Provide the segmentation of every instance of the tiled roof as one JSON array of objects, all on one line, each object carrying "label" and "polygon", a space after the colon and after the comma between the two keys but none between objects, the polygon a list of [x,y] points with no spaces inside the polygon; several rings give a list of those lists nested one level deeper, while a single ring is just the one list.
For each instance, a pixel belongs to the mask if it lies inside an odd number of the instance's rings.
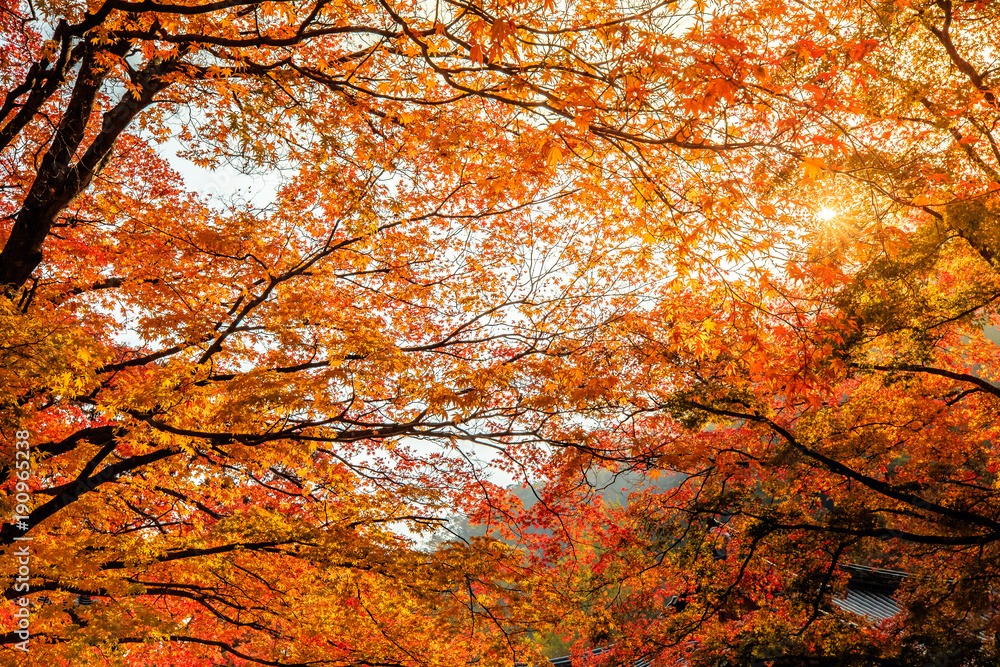
[{"label": "tiled roof", "polygon": [[[573,667],[572,656],[564,656],[547,660],[554,667]],[[589,651],[589,656],[598,656],[612,650],[614,646],[599,647]],[[651,663],[649,659],[645,658],[641,658],[632,662],[629,667],[651,667]],[[518,663],[517,667],[527,667],[522,663]]]},{"label": "tiled roof", "polygon": [[833,598],[832,602],[843,610],[862,616],[876,622],[888,619],[901,612],[901,609],[892,597],[884,593],[875,591],[861,589],[849,588],[845,597]]}]

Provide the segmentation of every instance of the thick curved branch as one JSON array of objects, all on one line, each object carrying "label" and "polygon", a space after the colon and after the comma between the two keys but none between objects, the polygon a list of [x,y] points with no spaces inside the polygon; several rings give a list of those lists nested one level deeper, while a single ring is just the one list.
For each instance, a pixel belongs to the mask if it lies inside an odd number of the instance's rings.
[{"label": "thick curved branch", "polygon": [[165,76],[176,64],[176,60],[151,62],[137,77],[138,97],[128,94],[104,115],[100,133],[71,167],[70,162],[79,151],[106,75],[106,66],[100,62],[103,57],[124,55],[130,47],[129,41],[120,40],[107,49],[101,50],[88,44],[72,95],[23,205],[17,215],[9,237],[0,255],[0,283],[9,294],[24,284],[41,261],[43,244],[61,211],[83,192],[108,163],[118,138],[136,116],[153,102],[154,96],[169,85]]},{"label": "thick curved branch", "polygon": [[969,512],[950,508],[901,490],[888,483],[863,474],[802,444],[790,431],[759,413],[720,408],[688,400],[684,402],[688,407],[716,415],[746,420],[766,426],[802,454],[820,463],[833,473],[858,482],[882,495],[912,506],[967,524],[972,524],[986,528],[993,534],[1000,535],[1000,523],[993,519]]},{"label": "thick curved branch", "polygon": [[960,373],[943,369],[921,365],[905,364],[894,366],[859,364],[851,363],[849,367],[861,369],[868,369],[886,372],[896,372],[921,373],[939,376],[974,385],[979,389],[1000,398],[1000,388],[976,376],[965,373]]}]

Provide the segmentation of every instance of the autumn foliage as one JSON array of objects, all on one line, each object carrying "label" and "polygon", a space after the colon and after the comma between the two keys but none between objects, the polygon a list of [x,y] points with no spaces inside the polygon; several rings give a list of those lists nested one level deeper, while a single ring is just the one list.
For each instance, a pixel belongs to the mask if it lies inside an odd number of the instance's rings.
[{"label": "autumn foliage", "polygon": [[[0,240],[0,404],[2,541],[4,665],[357,665],[393,667],[534,663],[569,645],[580,660],[624,664],[641,656],[661,665],[994,665],[1000,547],[997,302],[1000,298],[1000,156],[996,8],[988,2],[556,2],[359,0],[4,3],[0,8]],[[852,565],[900,571],[899,616],[877,624],[831,604],[847,587]],[[212,175],[255,174],[262,192],[208,191],[177,171],[176,153]],[[17,550],[30,543],[30,591],[19,588]],[[30,641],[16,633],[18,609],[30,609]],[[30,466],[19,465],[16,434],[28,434]],[[453,530],[455,515],[478,527],[477,538]]]}]

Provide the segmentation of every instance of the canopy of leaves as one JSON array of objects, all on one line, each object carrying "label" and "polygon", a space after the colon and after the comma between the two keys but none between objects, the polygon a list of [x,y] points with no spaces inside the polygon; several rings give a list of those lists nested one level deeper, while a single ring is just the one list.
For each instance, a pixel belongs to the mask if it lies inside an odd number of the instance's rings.
[{"label": "canopy of leaves", "polygon": [[[996,8],[989,3],[586,0],[575,2],[357,0],[6,2],[0,5],[0,402],[0,508],[19,515],[17,493],[30,493],[23,519],[0,528],[4,660],[13,664],[312,665],[400,666],[534,663],[551,645],[614,646],[602,660],[656,659],[661,664],[905,665],[994,664],[1000,548],[997,435],[1000,368],[995,332],[1000,298],[1000,156]],[[831,605],[860,566],[901,571],[900,615],[877,625]],[[167,157],[178,144],[184,157],[215,174],[254,173],[278,184],[273,197],[208,196],[181,177]],[[18,590],[16,556],[30,536],[30,591]],[[30,652],[14,630],[21,597],[31,610]],[[15,432],[31,440],[30,467],[19,464]],[[450,516],[470,522],[446,538]]]}]

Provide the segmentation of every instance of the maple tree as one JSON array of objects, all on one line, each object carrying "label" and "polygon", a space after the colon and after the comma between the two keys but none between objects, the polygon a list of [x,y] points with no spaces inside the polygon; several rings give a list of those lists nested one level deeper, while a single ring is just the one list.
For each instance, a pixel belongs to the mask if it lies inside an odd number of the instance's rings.
[{"label": "maple tree", "polygon": [[[61,664],[503,664],[539,658],[534,633],[576,636],[578,648],[613,643],[612,660],[647,655],[694,664],[921,664],[944,655],[956,661],[991,660],[997,530],[995,436],[997,347],[983,336],[997,302],[996,105],[989,45],[996,42],[995,10],[986,3],[748,3],[276,2],[108,2],[3,5],[1,147],[4,244],[0,261],[4,433],[29,432],[33,461],[27,481],[18,477],[14,441],[4,442],[5,508],[13,514],[19,480],[32,489],[28,531],[4,524],[6,598],[16,599],[14,537],[31,536],[32,651],[19,654],[15,632],[5,634],[4,658]],[[899,598],[907,614],[879,628],[831,611],[828,598],[847,584],[841,563],[888,565],[910,573]],[[267,204],[193,193],[157,151],[173,135],[201,166],[281,174],[281,185]],[[590,482],[596,467],[685,476],[681,485],[645,485],[622,506],[603,502]],[[416,541],[458,510],[488,534],[421,549]],[[530,486],[538,502],[524,504],[489,480],[488,467]]]},{"label": "maple tree", "polygon": [[[689,476],[675,492],[637,491],[629,506],[608,515],[614,531],[581,531],[579,539],[601,544],[585,586],[607,612],[579,619],[598,638],[612,619],[620,660],[632,655],[667,656],[693,664],[876,665],[996,664],[997,526],[996,406],[1000,393],[996,335],[998,285],[996,202],[998,153],[994,55],[996,8],[985,3],[760,4],[781,21],[766,23],[748,7],[721,9],[698,30],[713,47],[713,63],[726,77],[732,102],[715,117],[742,119],[786,133],[756,154],[769,179],[736,210],[745,221],[762,209],[781,222],[786,239],[755,251],[719,258],[713,280],[692,286],[684,300],[665,294],[658,310],[621,335],[644,361],[631,378],[636,418],[608,432],[606,456],[628,465],[677,469]],[[896,595],[903,612],[880,624],[840,612],[829,599],[845,592],[852,571],[847,566],[886,567],[906,574]]]},{"label": "maple tree", "polygon": [[[431,66],[411,67],[430,38],[457,71],[484,60],[478,38],[496,55],[507,38],[472,13],[456,10],[450,27],[414,17],[414,6],[228,2],[205,4],[112,3],[5,8],[3,129],[5,241],[3,249],[4,428],[29,433],[33,463],[26,480],[16,474],[14,443],[5,452],[6,509],[14,514],[17,484],[31,488],[26,531],[11,522],[0,533],[9,556],[30,537],[31,639],[22,655],[17,632],[4,630],[5,657],[37,664],[463,664],[474,657],[507,662],[531,648],[526,632],[551,617],[548,587],[535,585],[519,551],[493,539],[426,552],[415,548],[415,536],[439,525],[447,511],[464,510],[483,521],[503,511],[507,496],[483,478],[465,446],[549,441],[558,430],[560,408],[527,390],[558,365],[581,376],[579,362],[563,358],[595,326],[631,300],[633,278],[606,261],[632,253],[596,216],[575,215],[567,202],[576,185],[558,173],[553,132],[492,98],[488,81],[472,96]],[[201,164],[286,173],[273,201],[263,207],[194,195],[154,148],[176,128]],[[17,558],[5,559],[6,599],[20,599]]]}]

